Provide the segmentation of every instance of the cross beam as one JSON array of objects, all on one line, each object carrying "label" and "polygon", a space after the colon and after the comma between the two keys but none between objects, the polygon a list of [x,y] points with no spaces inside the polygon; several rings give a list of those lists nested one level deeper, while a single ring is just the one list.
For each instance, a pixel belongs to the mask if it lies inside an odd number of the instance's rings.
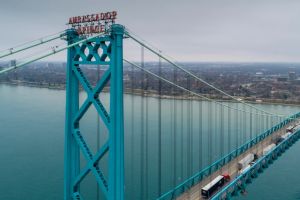
[{"label": "cross beam", "polygon": [[[66,108],[65,131],[65,167],[64,200],[83,199],[84,197],[80,192],[80,186],[89,172],[93,174],[98,185],[107,200],[124,200],[124,124],[123,101],[123,44],[124,26],[113,24],[108,35],[93,38],[68,49],[67,66],[66,91]],[[95,155],[93,155],[88,144],[81,133],[80,126],[80,121],[90,107],[94,106],[101,119],[104,123],[109,133],[108,139],[97,151]],[[106,65],[107,69],[94,88],[92,86],[82,71],[82,68],[86,65]],[[110,92],[109,113],[99,98],[102,93],[103,88],[110,82]],[[82,40],[73,28],[67,31],[67,40],[69,45]],[[97,163],[108,153],[108,177],[106,177]],[[79,88],[80,84],[87,94],[87,98],[79,108]],[[86,166],[80,170],[80,151],[87,162]],[[88,49],[88,53],[84,50]]]}]

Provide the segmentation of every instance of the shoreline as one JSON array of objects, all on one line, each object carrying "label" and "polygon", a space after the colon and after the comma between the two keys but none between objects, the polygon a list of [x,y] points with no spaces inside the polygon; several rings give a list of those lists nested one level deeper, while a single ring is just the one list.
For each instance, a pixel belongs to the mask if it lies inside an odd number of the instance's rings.
[{"label": "shoreline", "polygon": [[[65,90],[65,84],[50,85],[48,84],[38,84],[34,82],[0,82],[0,84],[8,85],[13,86],[21,86],[37,88],[42,88],[54,90]],[[294,106],[300,107],[300,102],[290,101],[292,102],[286,102],[279,99],[273,99],[269,100],[265,99],[258,99],[262,101],[259,102],[251,100],[243,99],[241,100],[246,103],[254,104],[273,105]],[[142,94],[141,90],[139,89],[135,89],[133,90],[129,88],[124,88],[124,94],[125,94],[140,96],[156,98],[159,98],[159,95],[155,92],[150,90],[146,91]],[[161,95],[160,98],[163,99],[167,99],[188,100],[201,100],[201,98],[196,96],[190,95],[181,95],[175,96],[165,95]],[[219,99],[214,97],[214,96],[202,94],[202,95],[215,101],[220,102],[238,103],[238,102],[228,99]],[[104,92],[108,92],[109,88],[105,87],[103,90]],[[208,100],[203,100],[206,101],[210,101]],[[235,98],[239,98],[241,97],[237,97]]]}]

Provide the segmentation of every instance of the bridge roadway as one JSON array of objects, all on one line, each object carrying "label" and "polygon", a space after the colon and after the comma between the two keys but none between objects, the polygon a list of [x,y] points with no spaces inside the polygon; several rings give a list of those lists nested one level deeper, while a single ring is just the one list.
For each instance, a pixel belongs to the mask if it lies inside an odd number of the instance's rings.
[{"label": "bridge roadway", "polygon": [[[292,124],[294,125],[297,122],[291,122],[276,132],[275,132],[267,137],[256,145],[246,151],[236,158],[231,161],[220,169],[204,179],[204,180],[194,186],[184,193],[175,199],[180,200],[199,200],[204,199],[201,194],[201,189],[219,175],[225,174],[226,173],[230,175],[232,181],[233,180],[238,176],[238,170],[237,163],[248,154],[250,153],[254,153],[258,155],[258,157],[261,157],[263,153],[263,149],[272,143],[274,143],[275,138],[279,137],[284,134],[286,133],[286,128]],[[230,183],[230,181],[225,183],[224,187],[225,185]]]}]

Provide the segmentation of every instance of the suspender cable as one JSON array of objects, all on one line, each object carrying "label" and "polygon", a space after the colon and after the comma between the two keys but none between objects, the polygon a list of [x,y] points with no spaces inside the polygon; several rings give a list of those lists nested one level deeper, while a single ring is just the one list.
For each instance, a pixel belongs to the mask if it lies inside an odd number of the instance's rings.
[{"label": "suspender cable", "polygon": [[[148,172],[149,174],[148,165],[148,158],[149,160],[148,147],[149,146],[148,144],[149,138],[148,140],[149,134],[149,130],[148,132],[149,126],[149,119],[148,115],[149,107],[149,98],[147,94],[148,94],[149,86],[149,75],[147,72],[145,77],[146,79],[146,83],[145,87],[146,93],[145,102],[146,100],[145,117],[145,145],[144,143],[145,151],[145,166],[144,164],[145,172],[145,199],[147,199],[149,198],[148,191],[148,183],[149,179]],[[143,63],[144,61],[144,57],[143,58]],[[142,55],[144,56],[144,54]]]},{"label": "suspender cable", "polygon": [[35,40],[19,45],[12,48],[7,49],[0,52],[0,59],[17,53],[34,47],[44,44],[49,42],[60,38],[64,36],[66,31],[65,30],[54,34],[43,37],[39,39]]},{"label": "suspender cable", "polygon": [[[212,109],[212,104],[210,103],[208,103],[208,133],[207,131],[208,135],[208,141],[207,145],[208,143],[207,149],[208,147],[208,164],[211,165],[212,163],[212,144],[213,146],[212,137],[212,119],[213,121],[212,112],[213,114]],[[212,176],[210,176],[210,183],[212,180]]]},{"label": "suspender cable", "polygon": [[221,151],[220,156],[224,157],[222,156],[226,153],[223,152],[225,151],[224,144],[225,140],[224,133],[225,129],[224,131],[224,107],[222,106],[220,106],[220,111],[221,109],[220,116],[221,114],[220,121],[221,119],[220,124],[220,132],[221,136],[220,143],[220,151],[221,149],[220,153]]},{"label": "suspender cable", "polygon": [[[140,158],[141,175],[140,179],[141,195],[141,199],[144,199],[144,177],[145,173],[144,168],[144,140],[145,134],[144,125],[145,121],[144,116],[144,91],[145,87],[144,84],[145,74],[143,70],[140,72],[142,73],[141,82],[141,134],[140,147],[141,151]],[[141,64],[142,70],[144,67],[144,48],[142,45],[141,50]]]},{"label": "suspender cable", "polygon": [[[162,171],[161,173],[162,167],[161,163],[162,161],[162,152],[161,148],[162,144],[162,129],[161,122],[162,118],[161,115],[162,101],[161,97],[162,93],[162,81],[163,80],[159,79],[158,86],[158,95],[159,93],[158,102],[158,196],[161,196],[162,194],[162,190],[161,192],[162,187],[161,183]],[[162,74],[162,66],[161,59],[159,56],[159,75],[161,78]],[[132,66],[134,66],[133,64]]]},{"label": "suspender cable", "polygon": [[252,139],[253,137],[253,132],[252,134],[253,130],[253,119],[252,112],[252,108],[250,108],[251,112],[249,115],[251,116],[249,116],[250,120],[250,127],[249,138]]},{"label": "suspender cable", "polygon": [[202,144],[203,128],[203,120],[202,116],[203,110],[203,100],[201,99],[199,99],[199,128],[200,132],[199,137],[199,168],[200,170],[203,166],[203,157]]},{"label": "suspender cable", "polygon": [[[227,121],[228,125],[227,129],[228,128],[227,132],[228,136],[228,152],[230,152],[232,147],[231,138],[232,131],[231,126],[231,111],[227,106]],[[231,162],[229,162],[228,169],[227,168],[229,175],[230,173],[230,171],[229,170],[231,166]],[[228,105],[229,107],[229,103],[228,101]]]},{"label": "suspender cable", "polygon": [[[186,98],[187,99],[186,102],[187,102],[186,107],[186,131],[187,135],[186,144],[186,177],[191,177],[192,173],[191,172],[191,163],[192,161],[191,156],[192,158],[191,151],[191,122],[190,124],[191,119],[190,115],[191,111],[191,107],[190,93],[187,93]],[[189,91],[190,87],[190,80],[186,73],[185,77],[186,82],[186,86]],[[190,200],[190,191],[188,191],[188,197]]]},{"label": "suspender cable", "polygon": [[[258,118],[261,116],[256,116],[255,119],[255,128],[256,130],[255,137],[257,137],[257,133],[258,134],[260,130],[259,123],[260,119]],[[258,154],[258,145],[256,145],[256,154]],[[257,109],[256,112],[258,113]]]},{"label": "suspender cable", "polygon": [[[239,121],[238,112],[234,111],[235,125],[235,148],[237,149],[239,146]],[[237,103],[235,104],[237,109],[238,109],[238,105]]]},{"label": "suspender cable", "polygon": [[217,140],[217,137],[216,137],[218,129],[217,127],[219,126],[220,112],[217,111],[217,108],[218,104],[214,104],[212,105],[213,111],[213,118],[216,120],[213,120],[213,127],[212,125],[213,132],[212,137],[213,145],[214,149],[213,147],[212,158],[212,160],[215,160],[215,156],[216,158],[218,154],[220,150],[219,142],[218,144]]},{"label": "suspender cable", "polygon": [[[131,127],[130,136],[131,134],[130,140],[131,144],[130,146],[131,164],[130,179],[131,185],[132,187],[135,183],[134,181],[136,177],[134,171],[133,172],[134,168],[133,166],[136,166],[135,159],[135,147],[134,143],[135,139],[135,130],[134,121],[136,120],[135,117],[135,112],[136,112],[134,108],[135,104],[135,98],[134,94],[135,92],[134,88],[135,84],[135,76],[134,67],[131,65],[131,103]],[[131,193],[135,192],[132,189]]]},{"label": "suspender cable", "polygon": [[180,164],[181,162],[181,182],[184,178],[184,121],[183,123],[184,115],[184,99],[183,94],[184,96],[184,92],[185,91],[181,90],[181,105],[180,103],[181,109],[181,127],[180,131],[181,135],[180,142],[181,140],[180,147],[181,148],[180,151],[181,155],[180,156],[181,160]]},{"label": "suspender cable", "polygon": [[[172,82],[144,68],[143,68],[136,64],[125,59],[123,59],[126,63],[130,64],[141,70],[146,72],[155,77],[171,85],[173,85],[178,88],[194,95],[201,98],[215,103],[216,104],[222,105],[222,106],[230,108],[230,109],[242,112],[250,113],[247,111],[246,111],[239,109],[235,108],[220,102],[209,98],[200,94],[189,90]],[[255,113],[258,115],[270,115],[268,114],[259,114]]]},{"label": "suspender cable", "polygon": [[[244,144],[247,140],[247,126],[246,122],[250,122],[246,120],[246,113],[242,113],[243,117],[243,122],[242,120],[243,124],[243,142]],[[246,109],[244,104],[243,106],[243,110],[245,110]]]},{"label": "suspender cable", "polygon": [[[202,114],[203,110],[202,105],[203,101],[202,99],[198,99],[199,112],[198,113],[198,128],[199,132],[198,137],[198,151],[199,155],[198,159],[199,163],[198,165],[198,169],[202,169],[203,165],[203,150],[202,145],[203,147],[202,142],[203,129],[202,122]],[[201,191],[201,186],[199,183],[199,191]],[[197,83],[199,83],[198,81]],[[200,194],[199,195],[200,197]]]},{"label": "suspender cable", "polygon": [[[192,121],[191,114],[192,113],[191,106],[191,97],[192,97],[189,92],[188,94],[187,107],[187,133],[188,137],[187,140],[187,158],[187,163],[188,177],[192,176],[192,150],[193,146],[192,141],[192,132],[191,128],[192,124],[191,119]],[[190,81],[191,81],[187,76],[187,87],[189,91],[190,89],[191,84]]]},{"label": "suspender cable", "polygon": [[257,107],[243,101],[227,93],[211,84],[199,77],[195,75],[186,69],[184,68],[172,61],[160,52],[150,47],[146,44],[132,35],[132,34],[128,32],[128,28],[126,31],[125,29],[125,34],[136,42],[143,46],[150,51],[163,59],[175,67],[181,70],[198,80],[202,82],[210,87],[226,96],[227,96],[236,101],[241,103],[258,110],[262,111],[266,114],[268,114],[274,116],[279,116],[276,114],[274,114],[263,110]]},{"label": "suspender cable", "polygon": [[[243,144],[242,140],[243,142],[243,116],[242,114],[244,113],[237,112],[237,115],[239,120],[238,123],[239,121],[239,126],[238,133],[239,137],[238,146],[242,145]],[[241,106],[239,103],[238,105],[239,109]]]},{"label": "suspender cable", "polygon": [[[175,164],[174,166],[175,158],[175,150],[174,152],[175,146],[175,137],[174,130],[175,132],[174,125],[174,104],[175,104],[174,100],[174,94],[173,87],[171,87],[171,93],[167,94],[170,96],[169,102],[170,100],[170,107],[169,111],[170,115],[169,114],[170,121],[169,125],[171,126],[169,128],[170,132],[170,142],[171,144],[169,145],[170,151],[170,163],[172,163],[173,164],[171,168],[170,169],[170,175],[171,179],[170,182],[172,186],[176,186],[175,179]],[[172,71],[171,75],[173,82],[174,80],[174,71]]]},{"label": "suspender cable", "polygon": [[[177,184],[177,167],[176,163],[177,159],[177,101],[175,97],[176,93],[177,95],[176,89],[178,89],[173,86],[172,88],[173,98],[173,111],[174,109],[173,118],[173,136],[174,140],[173,149],[173,166],[174,170],[173,179],[173,186],[175,187]],[[173,82],[177,82],[177,70],[175,69],[173,69]]]}]

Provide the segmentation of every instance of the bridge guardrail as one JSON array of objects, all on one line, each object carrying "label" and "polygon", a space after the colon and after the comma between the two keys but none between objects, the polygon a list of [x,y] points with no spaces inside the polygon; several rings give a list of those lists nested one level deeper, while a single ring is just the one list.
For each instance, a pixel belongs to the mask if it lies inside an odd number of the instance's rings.
[{"label": "bridge guardrail", "polygon": [[300,134],[300,130],[299,130],[293,134],[276,146],[277,147],[264,156],[258,159],[250,168],[247,172],[243,173],[237,177],[231,183],[227,185],[219,192],[214,196],[213,195],[212,200],[222,200],[229,199],[229,198],[232,194],[236,194],[238,190],[242,190],[245,189],[245,183],[252,178],[256,177],[258,172],[262,170],[262,168],[266,167],[273,159],[277,158],[278,154],[280,154],[287,148],[288,148],[290,144],[298,139],[299,139]]},{"label": "bridge guardrail", "polygon": [[300,112],[294,114],[268,130],[254,138],[250,140],[243,145],[216,161],[209,166],[203,169],[195,174],[191,177],[186,180],[175,187],[174,189],[170,190],[159,197],[158,196],[157,200],[162,200],[173,199],[186,191],[196,184],[203,180],[206,177],[210,175],[221,168],[232,160],[240,155],[246,151],[250,148],[258,143],[270,135],[283,127],[290,122],[300,117]]}]

